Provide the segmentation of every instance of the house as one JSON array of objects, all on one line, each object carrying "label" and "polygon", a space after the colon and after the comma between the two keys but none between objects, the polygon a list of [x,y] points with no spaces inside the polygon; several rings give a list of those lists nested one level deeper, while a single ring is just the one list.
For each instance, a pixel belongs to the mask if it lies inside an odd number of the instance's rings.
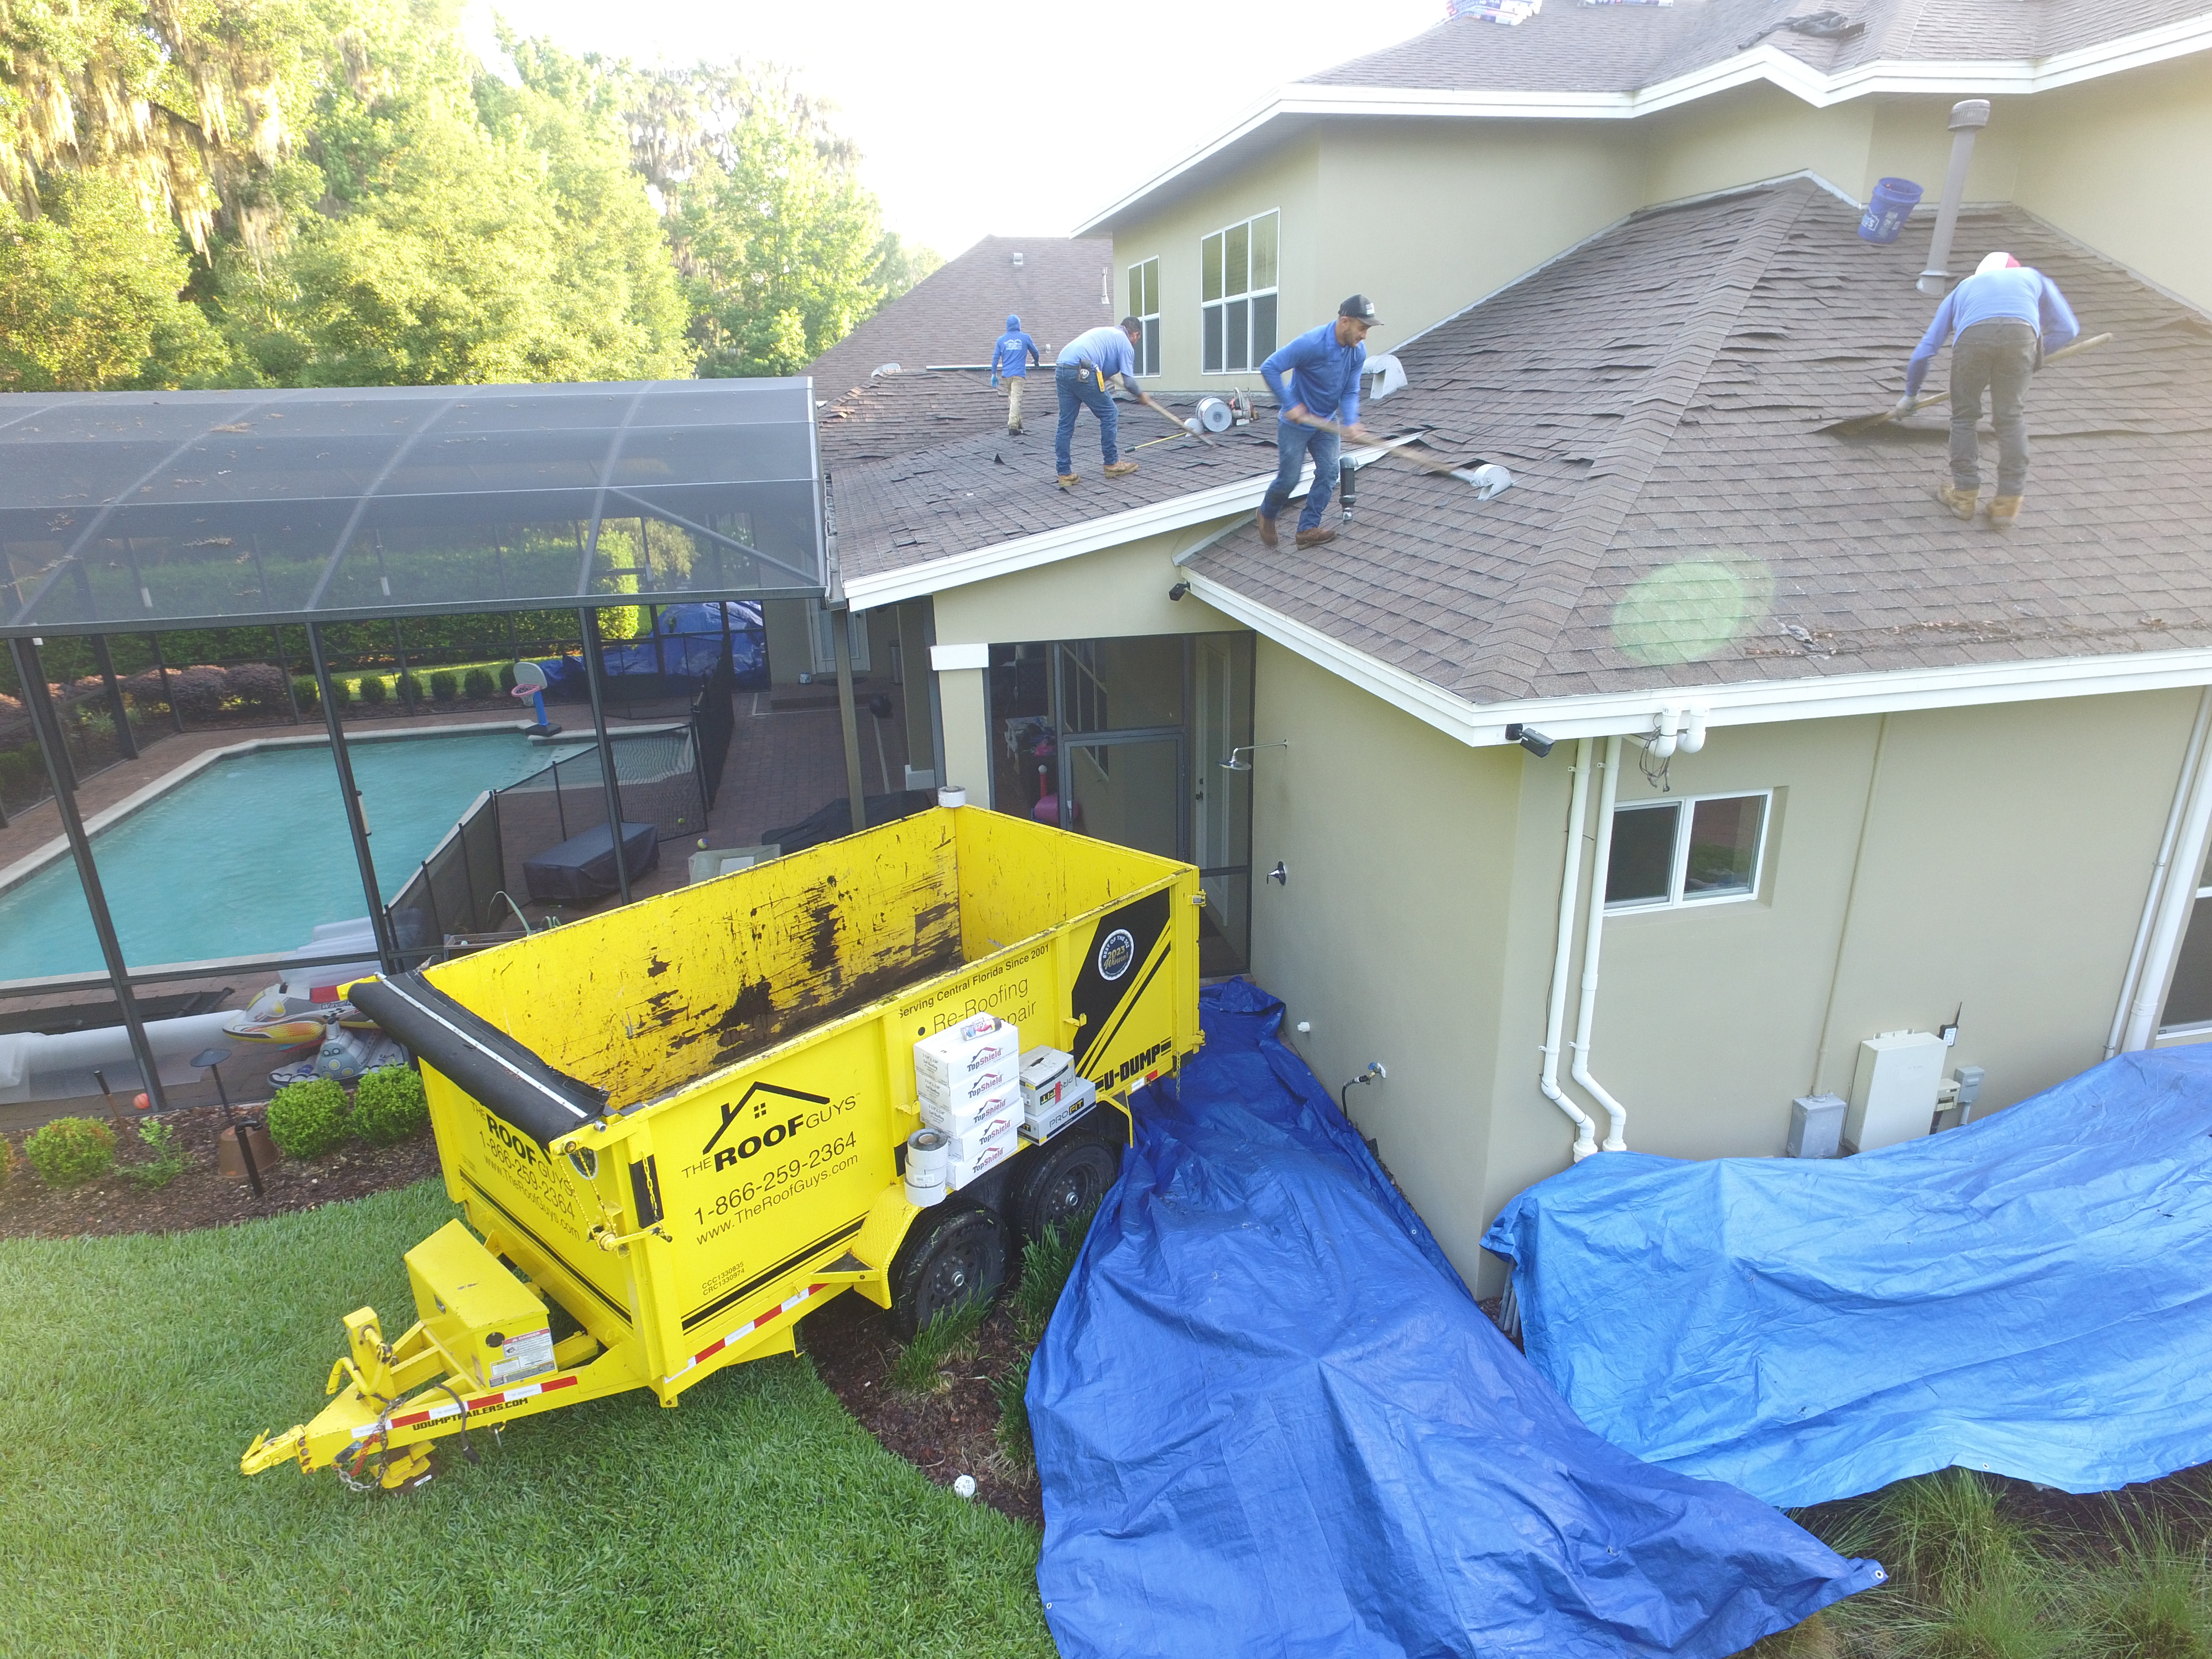
[{"label": "house", "polygon": [[[2212,921],[2194,927],[2211,814],[2212,219],[2179,157],[2212,137],[2212,7],[1934,0],[1820,23],[1758,0],[1548,6],[1516,27],[1468,15],[1285,92],[1097,219],[1131,290],[1158,297],[1162,382],[1179,398],[1257,382],[1251,362],[1357,289],[1376,300],[1407,382],[1367,412],[1395,444],[1513,474],[1502,495],[1368,450],[1349,532],[1321,550],[1263,549],[1250,522],[1273,459],[1268,413],[1204,445],[1128,410],[1137,474],[1054,490],[1042,410],[1011,441],[972,374],[900,375],[828,400],[821,426],[844,600],[929,651],[933,727],[909,750],[975,801],[1191,859],[1206,872],[1207,971],[1246,970],[1288,1000],[1294,1042],[1329,1082],[1386,1071],[1349,1095],[1353,1116],[1456,1261],[1486,1292],[1500,1276],[1477,1242],[1504,1200],[1600,1139],[1684,1158],[1780,1152],[1796,1097],[1852,1093],[1866,1038],[1957,1025],[1944,1065],[1983,1068],[1978,1115],[2028,1096],[2123,1048],[2212,1034]],[[1960,98],[1988,97],[1951,268],[2003,247],[2056,276],[2101,346],[2038,377],[2027,512],[2003,532],[1941,510],[1942,411],[1850,439],[1823,428],[1889,404],[1935,301],[1917,291]],[[1891,246],[1854,234],[1877,178],[1925,184],[1924,209]]]}]

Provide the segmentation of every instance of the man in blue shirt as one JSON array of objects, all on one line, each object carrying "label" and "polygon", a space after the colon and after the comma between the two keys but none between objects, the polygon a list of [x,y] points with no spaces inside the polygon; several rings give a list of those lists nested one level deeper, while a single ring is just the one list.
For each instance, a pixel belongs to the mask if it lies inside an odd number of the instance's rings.
[{"label": "man in blue shirt", "polygon": [[1072,466],[1072,441],[1079,410],[1089,406],[1099,422],[1105,477],[1116,478],[1135,472],[1139,464],[1118,459],[1118,410],[1105,385],[1117,375],[1136,399],[1182,424],[1174,415],[1142,392],[1137,384],[1136,349],[1142,338],[1142,324],[1134,317],[1126,317],[1117,327],[1102,326],[1087,331],[1060,348],[1055,363],[1055,390],[1060,410],[1055,440],[1056,483],[1063,489],[1072,488],[1079,481]]},{"label": "man in blue shirt", "polygon": [[1955,331],[1950,371],[1951,425],[1949,442],[1950,483],[1937,489],[1937,498],[1959,518],[1971,520],[1977,510],[1980,480],[1978,428],[1984,390],[1990,393],[1999,456],[1996,490],[1988,511],[1991,526],[2003,528],[2018,521],[2030,456],[2023,399],[2031,377],[2046,350],[2058,350],[2080,334],[2077,321],[2055,283],[2007,252],[1991,252],[1943,301],[1909,362],[1899,413],[1911,413],[1933,357]]},{"label": "man in blue shirt", "polygon": [[1023,430],[1021,419],[1022,402],[1027,367],[1033,362],[1041,365],[1041,356],[1034,342],[1022,329],[1018,314],[1007,315],[1006,331],[994,343],[992,359],[992,384],[994,388],[1005,379],[1008,387],[1007,433],[1011,435],[1020,435]]},{"label": "man in blue shirt", "polygon": [[1358,385],[1366,355],[1364,338],[1376,320],[1375,308],[1364,295],[1355,294],[1343,301],[1334,321],[1296,337],[1269,356],[1260,369],[1280,410],[1278,426],[1279,469],[1260,506],[1257,522],[1262,542],[1271,549],[1278,544],[1276,520],[1298,482],[1304,462],[1310,457],[1315,470],[1295,538],[1298,547],[1316,546],[1333,539],[1336,531],[1320,523],[1339,476],[1340,433],[1312,424],[1316,419],[1334,422],[1346,434],[1362,441],[1372,435],[1358,422]]}]

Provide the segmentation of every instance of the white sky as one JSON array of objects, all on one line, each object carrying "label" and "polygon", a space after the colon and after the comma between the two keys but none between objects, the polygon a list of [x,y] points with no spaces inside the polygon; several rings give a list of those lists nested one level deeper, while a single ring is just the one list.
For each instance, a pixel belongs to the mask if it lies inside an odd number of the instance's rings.
[{"label": "white sky", "polygon": [[862,179],[882,201],[889,228],[950,258],[984,234],[1062,234],[1222,129],[1275,86],[1408,37],[1443,17],[1443,0],[1122,0],[1114,7],[982,0],[933,6],[869,0],[467,0],[468,37],[488,64],[497,57],[490,21],[495,7],[519,33],[645,64],[750,58],[796,68],[807,88],[839,106],[838,124],[863,150]]}]

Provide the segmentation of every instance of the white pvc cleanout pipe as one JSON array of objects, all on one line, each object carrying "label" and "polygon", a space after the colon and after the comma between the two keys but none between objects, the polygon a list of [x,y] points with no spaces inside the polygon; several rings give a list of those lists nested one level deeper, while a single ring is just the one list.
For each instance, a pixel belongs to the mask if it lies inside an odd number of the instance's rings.
[{"label": "white pvc cleanout pipe", "polygon": [[2187,745],[2138,925],[2105,1051],[2107,1060],[2120,1051],[2130,1004],[2134,999],[2149,938],[2170,869],[2174,846],[2194,777],[2202,761],[2209,725],[2212,726],[2212,686],[2208,686],[2201,696],[2194,726]]},{"label": "white pvc cleanout pipe", "polygon": [[2208,825],[2212,825],[2212,766],[2201,766],[2191,785],[2188,805],[2176,841],[2169,872],[2138,977],[2121,1048],[2131,1052],[2149,1047],[2174,957],[2196,897],[2197,874],[2203,864]]},{"label": "white pvc cleanout pipe", "polygon": [[1574,1122],[1577,1133],[1571,1155],[1577,1163],[1596,1150],[1594,1121],[1565,1093],[1557,1080],[1576,914],[1593,740],[1585,737],[1578,741],[1573,774],[1554,962],[1547,1004],[1546,1036],[1540,1082],[1540,1091]]},{"label": "white pvc cleanout pipe", "polygon": [[1608,1114],[1610,1132],[1602,1145],[1605,1151],[1626,1151],[1625,1138],[1626,1109],[1595,1080],[1588,1066],[1599,978],[1600,956],[1609,861],[1610,839],[1616,799],[1621,738],[1616,736],[1607,738],[1595,842],[1595,851],[1584,946],[1580,1000],[1571,1075]]}]

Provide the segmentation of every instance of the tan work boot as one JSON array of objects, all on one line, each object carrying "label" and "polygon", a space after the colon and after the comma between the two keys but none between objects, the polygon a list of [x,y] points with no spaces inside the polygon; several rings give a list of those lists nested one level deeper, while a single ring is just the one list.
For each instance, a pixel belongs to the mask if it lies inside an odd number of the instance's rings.
[{"label": "tan work boot", "polygon": [[1073,488],[1079,481],[1079,475],[1072,473],[1064,475],[1058,475],[1055,481],[1059,487],[1066,489]]},{"label": "tan work boot", "polygon": [[1133,474],[1139,470],[1139,464],[1133,460],[1114,462],[1103,467],[1103,474],[1108,477],[1121,477]]},{"label": "tan work boot", "polygon": [[1324,525],[1308,530],[1301,530],[1295,535],[1296,544],[1301,548],[1319,546],[1334,539],[1338,532],[1333,527]]},{"label": "tan work boot", "polygon": [[1936,498],[1960,520],[1972,520],[1976,514],[1978,491],[1971,489],[1960,489],[1947,483],[1937,486]]},{"label": "tan work boot", "polygon": [[2005,495],[1993,496],[1989,509],[1989,520],[1992,526],[2008,527],[2018,521],[2024,497],[2021,495]]},{"label": "tan work boot", "polygon": [[1276,519],[1262,512],[1256,515],[1259,534],[1263,544],[1271,549],[1279,545]]}]

